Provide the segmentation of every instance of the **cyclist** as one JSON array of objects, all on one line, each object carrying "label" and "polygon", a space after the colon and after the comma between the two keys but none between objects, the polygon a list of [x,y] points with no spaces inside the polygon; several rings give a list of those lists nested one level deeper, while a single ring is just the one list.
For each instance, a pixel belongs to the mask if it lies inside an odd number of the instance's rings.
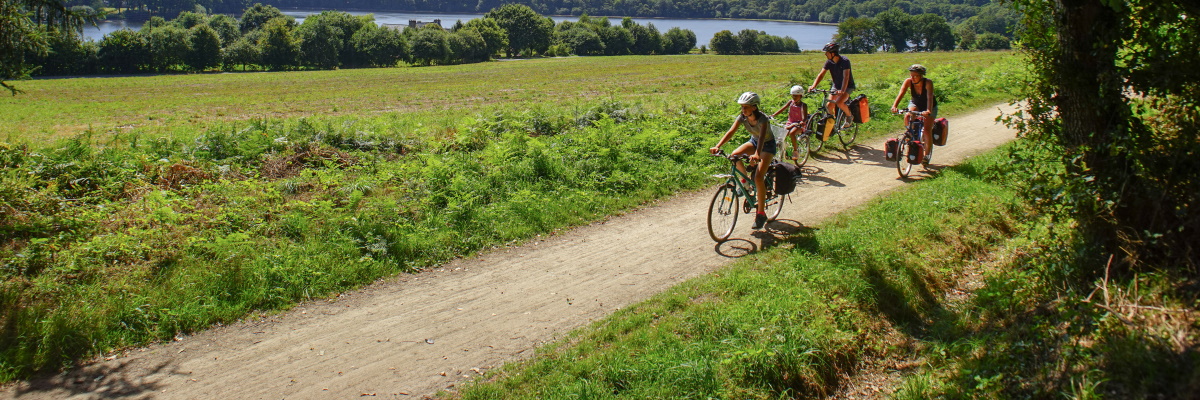
[{"label": "cyclist", "polygon": [[829,43],[822,48],[827,59],[812,85],[807,89],[811,92],[815,90],[817,86],[822,80],[827,72],[831,74],[831,91],[827,108],[830,115],[835,115],[834,107],[839,108],[848,119],[852,115],[846,103],[852,91],[856,88],[852,73],[850,60],[839,54],[840,46],[836,43]]},{"label": "cyclist", "polygon": [[792,99],[771,116],[776,117],[786,109],[788,112],[788,120],[785,128],[793,148],[791,159],[796,160],[800,158],[797,156],[798,148],[797,138],[804,128],[803,125],[808,116],[807,104],[803,102],[803,97],[806,93],[805,88],[799,85],[795,85],[790,90]]},{"label": "cyclist", "polygon": [[[934,85],[933,81],[925,77],[927,71],[925,67],[919,64],[915,64],[909,67],[910,77],[905,80],[890,110],[894,113],[899,111],[897,107],[907,91],[911,95],[908,109],[919,112],[923,122],[923,131],[919,140],[923,143],[922,164],[928,164],[932,144],[931,137],[932,126],[937,116],[938,106],[934,94]],[[911,114],[906,114],[904,118],[904,126],[908,126],[912,118]]]},{"label": "cyclist", "polygon": [[[714,147],[709,149],[712,154],[718,153],[721,147],[730,140],[739,127],[744,126],[751,136],[749,141],[739,146],[731,155],[743,155],[748,154],[751,164],[757,163],[756,172],[753,176],[756,192],[756,217],[753,229],[763,229],[768,218],[765,213],[764,200],[766,194],[765,177],[769,166],[776,151],[776,142],[770,126],[769,117],[759,109],[760,97],[756,93],[746,92],[739,96],[737,101],[741,106],[741,111],[734,119],[733,124]],[[736,167],[745,175],[746,169],[743,163],[739,161]]]}]

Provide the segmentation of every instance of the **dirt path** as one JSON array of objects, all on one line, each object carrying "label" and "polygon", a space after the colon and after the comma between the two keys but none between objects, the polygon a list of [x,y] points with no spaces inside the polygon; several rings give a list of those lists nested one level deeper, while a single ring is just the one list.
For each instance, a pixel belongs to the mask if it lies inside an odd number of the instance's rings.
[{"label": "dirt path", "polygon": [[[0,389],[0,398],[142,398],[165,399],[285,398],[302,399],[351,398],[420,398],[469,379],[487,368],[530,356],[536,346],[690,278],[707,273],[742,255],[774,244],[771,234],[749,232],[749,218],[740,219],[735,238],[718,246],[708,238],[704,222],[711,193],[708,189],[683,194],[640,210],[511,249],[497,250],[472,259],[452,262],[436,270],[393,278],[332,300],[307,303],[281,315],[220,327],[168,343],[132,351],[52,377]],[[833,152],[808,164],[805,183],[799,186],[772,229],[785,232],[817,224],[827,217],[906,183],[898,178],[893,164],[883,161],[882,140],[872,140],[847,152]],[[936,149],[933,171],[1012,140],[1014,132],[993,122],[998,109],[994,108],[952,119],[950,145]],[[915,167],[912,178],[919,179],[931,173]]]}]

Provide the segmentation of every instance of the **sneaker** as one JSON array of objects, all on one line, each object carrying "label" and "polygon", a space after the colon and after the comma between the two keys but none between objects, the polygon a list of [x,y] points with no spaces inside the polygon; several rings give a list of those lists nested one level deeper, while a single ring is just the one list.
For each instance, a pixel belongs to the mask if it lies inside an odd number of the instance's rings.
[{"label": "sneaker", "polygon": [[756,230],[763,229],[768,219],[765,214],[757,214],[754,225],[753,224],[752,229]]}]

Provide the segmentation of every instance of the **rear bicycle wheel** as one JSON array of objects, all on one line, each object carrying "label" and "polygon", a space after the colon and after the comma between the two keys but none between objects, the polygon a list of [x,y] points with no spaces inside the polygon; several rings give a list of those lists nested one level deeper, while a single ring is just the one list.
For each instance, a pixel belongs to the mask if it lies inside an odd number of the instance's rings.
[{"label": "rear bicycle wheel", "polygon": [[819,121],[823,120],[826,118],[825,114],[815,114],[810,117],[806,125],[806,128],[808,132],[809,144],[810,152],[814,154],[822,150],[824,143],[822,139],[822,132],[819,131]]},{"label": "rear bicycle wheel", "polygon": [[732,183],[726,183],[719,187],[714,195],[709,207],[707,223],[710,236],[715,242],[723,242],[730,236],[736,224],[739,212],[739,197],[736,189]]},{"label": "rear bicycle wheel", "polygon": [[911,139],[906,136],[900,140],[897,145],[897,150],[896,167],[900,177],[905,178],[908,176],[911,170],[912,166],[907,159],[907,155],[909,150]]},{"label": "rear bicycle wheel", "polygon": [[858,124],[854,123],[844,116],[843,117],[844,121],[838,126],[841,128],[839,138],[844,148],[849,149],[856,139],[858,131]]}]

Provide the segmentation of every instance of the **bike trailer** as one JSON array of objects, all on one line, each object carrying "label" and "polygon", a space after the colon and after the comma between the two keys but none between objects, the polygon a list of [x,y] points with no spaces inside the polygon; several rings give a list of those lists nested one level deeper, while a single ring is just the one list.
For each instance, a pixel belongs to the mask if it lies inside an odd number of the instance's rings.
[{"label": "bike trailer", "polygon": [[944,146],[946,142],[948,134],[948,121],[944,118],[937,118],[931,132],[933,145]]},{"label": "bike trailer", "polygon": [[853,121],[860,124],[869,122],[870,117],[870,113],[867,96],[863,93],[849,101],[849,108],[853,117]]},{"label": "bike trailer", "polygon": [[899,141],[895,138],[889,138],[885,143],[885,157],[886,161],[897,161],[899,155],[897,154],[898,150]]},{"label": "bike trailer", "polygon": [[907,162],[911,164],[922,164],[923,144],[921,141],[912,141],[908,149]]},{"label": "bike trailer", "polygon": [[789,194],[794,191],[796,184],[796,180],[799,173],[798,169],[794,164],[785,162],[773,161],[770,167],[773,170],[775,179],[774,185],[775,193],[779,195]]}]

